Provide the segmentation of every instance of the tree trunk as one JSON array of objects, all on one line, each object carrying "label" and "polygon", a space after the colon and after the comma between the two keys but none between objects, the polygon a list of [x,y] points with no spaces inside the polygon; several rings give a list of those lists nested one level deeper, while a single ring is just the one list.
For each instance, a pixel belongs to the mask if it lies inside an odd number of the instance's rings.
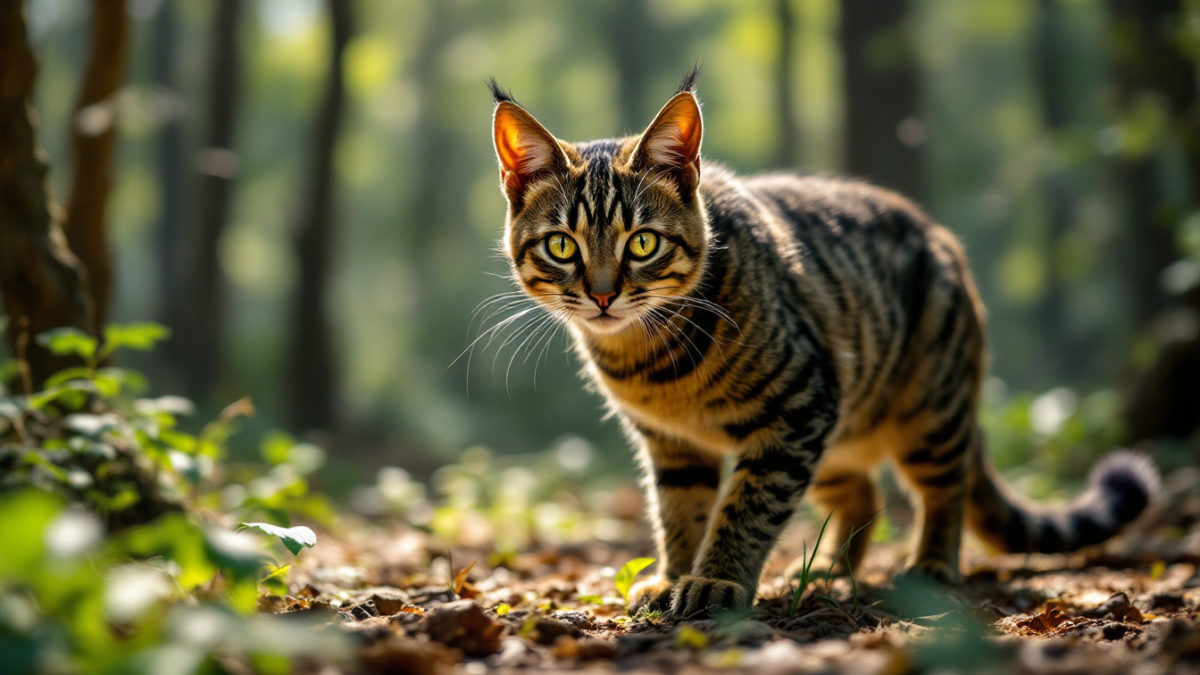
[{"label": "tree trunk", "polygon": [[1119,111],[1126,111],[1146,96],[1164,103],[1170,129],[1162,145],[1172,144],[1182,156],[1188,189],[1184,203],[1172,202],[1164,188],[1163,159],[1157,147],[1139,156],[1123,158],[1118,168],[1121,184],[1125,186],[1127,217],[1132,226],[1126,249],[1127,267],[1123,270],[1137,327],[1150,332],[1160,347],[1156,362],[1138,377],[1125,399],[1124,418],[1131,430],[1131,442],[1163,437],[1186,438],[1200,430],[1200,394],[1196,384],[1200,374],[1200,342],[1195,327],[1200,321],[1200,287],[1195,286],[1181,296],[1170,298],[1162,285],[1162,271],[1180,257],[1174,242],[1176,222],[1200,203],[1200,95],[1197,88],[1197,66],[1185,52],[1178,35],[1179,27],[1185,24],[1187,13],[1181,0],[1111,0],[1114,53],[1114,91]]},{"label": "tree trunk", "polygon": [[286,365],[287,393],[287,412],[292,428],[297,431],[336,428],[338,380],[327,307],[334,224],[333,206],[334,196],[333,159],[345,101],[343,55],[353,31],[352,4],[347,0],[327,0],[331,22],[331,43],[328,79],[312,133],[313,140],[307,173],[298,203],[303,204],[294,233],[294,246],[299,268],[298,285],[293,297],[291,341]]},{"label": "tree trunk", "polygon": [[[1063,169],[1056,167],[1047,171],[1044,190],[1047,220],[1044,247],[1046,258],[1046,284],[1038,309],[1038,324],[1041,328],[1047,351],[1052,357],[1046,365],[1052,370],[1047,374],[1057,381],[1071,381],[1082,369],[1082,350],[1076,345],[1070,330],[1067,297],[1059,252],[1063,237],[1070,228],[1074,204],[1068,175]],[[1035,68],[1044,127],[1048,137],[1052,138],[1064,132],[1070,123],[1067,98],[1069,94],[1065,60],[1060,48],[1065,38],[1061,0],[1039,0],[1037,30],[1035,41]]]},{"label": "tree trunk", "polygon": [[921,198],[923,186],[919,147],[923,141],[924,128],[918,117],[919,99],[919,83],[914,51],[906,23],[908,3],[901,0],[845,0],[841,5],[840,43],[843,51],[846,113],[845,137],[846,167],[849,172],[912,197]]},{"label": "tree trunk", "polygon": [[[647,75],[651,71],[650,66],[656,59],[657,49],[651,49],[656,45],[661,48],[662,44],[656,40],[652,30],[652,19],[648,16],[646,0],[617,0],[607,14],[609,42],[617,73],[618,101],[622,131],[632,134],[640,133],[648,124],[653,114],[653,109],[648,110]],[[662,92],[658,104],[665,103],[670,92]]]},{"label": "tree trunk", "polygon": [[160,322],[172,329],[175,339],[167,342],[163,349],[164,367],[177,378],[179,365],[184,361],[180,345],[185,304],[181,300],[184,291],[181,248],[183,183],[182,160],[184,144],[178,81],[178,19],[174,1],[165,0],[160,6],[154,20],[150,53],[152,77],[161,95],[171,101],[163,117],[156,149],[157,175],[159,186],[159,219],[156,238],[156,260],[158,267],[158,301],[157,315]]},{"label": "tree trunk", "polygon": [[[1166,113],[1177,135],[1177,139],[1185,157],[1193,204],[1200,193],[1200,100],[1197,96],[1196,70],[1177,44],[1177,32],[1185,19],[1181,0],[1111,0],[1112,40],[1114,47],[1114,93],[1119,111],[1126,112],[1143,97],[1152,96],[1166,104]],[[1162,181],[1159,158],[1153,150],[1138,156],[1121,158],[1119,166],[1120,184],[1125,185],[1126,207],[1132,227],[1132,239],[1127,251],[1128,266],[1125,270],[1136,326],[1148,326],[1168,304],[1161,283],[1161,272],[1178,257],[1174,242],[1173,222],[1178,218],[1177,210],[1160,198]]]},{"label": "tree trunk", "polygon": [[70,362],[50,354],[30,339],[51,328],[70,326],[86,329],[92,325],[87,297],[83,289],[81,266],[68,247],[49,193],[47,166],[36,139],[36,115],[32,101],[37,66],[29,44],[22,2],[0,2],[0,297],[9,320],[4,335],[14,355],[24,358],[27,369],[22,373],[25,387],[40,386],[43,379]]},{"label": "tree trunk", "polygon": [[198,191],[198,218],[194,248],[189,271],[191,276],[186,299],[179,300],[188,308],[180,339],[186,342],[185,371],[186,389],[193,398],[202,399],[211,393],[216,374],[220,371],[224,338],[225,279],[220,268],[218,247],[227,225],[233,181],[238,169],[238,158],[233,149],[240,78],[240,64],[237,36],[240,22],[241,0],[220,0],[217,5],[212,27],[208,70],[210,78],[208,128],[197,161],[201,175]]},{"label": "tree trunk", "polygon": [[70,248],[78,257],[86,272],[87,290],[91,301],[93,325],[89,328],[97,335],[107,319],[112,295],[113,275],[107,236],[106,217],[107,205],[113,174],[114,153],[117,142],[117,95],[124,79],[128,50],[128,18],[125,0],[93,0],[90,30],[90,46],[70,128],[72,181],[68,197],[64,230]]},{"label": "tree trunk", "polygon": [[794,87],[796,50],[795,45],[796,22],[791,0],[776,0],[776,21],[779,31],[780,44],[776,72],[776,108],[780,134],[776,162],[779,167],[792,167],[799,163],[799,131],[796,120],[795,97]]}]

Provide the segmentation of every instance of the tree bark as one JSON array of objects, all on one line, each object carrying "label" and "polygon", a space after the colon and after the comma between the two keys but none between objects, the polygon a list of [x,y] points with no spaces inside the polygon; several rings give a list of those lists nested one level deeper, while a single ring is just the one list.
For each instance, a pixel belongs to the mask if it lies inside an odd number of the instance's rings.
[{"label": "tree bark", "polygon": [[350,0],[327,0],[331,24],[331,45],[328,77],[312,133],[313,140],[306,176],[298,203],[303,204],[294,232],[294,249],[299,265],[298,285],[293,297],[291,342],[286,363],[287,395],[287,414],[292,428],[299,431],[337,427],[338,377],[327,304],[333,240],[335,181],[333,175],[334,154],[345,103],[344,76],[344,53],[353,33],[352,6]]},{"label": "tree bark", "polygon": [[[1070,228],[1074,206],[1069,177],[1060,167],[1048,170],[1044,184],[1047,217],[1044,251],[1046,258],[1046,283],[1038,308],[1038,319],[1048,351],[1053,357],[1046,365],[1051,369],[1050,376],[1058,381],[1071,381],[1082,369],[1082,350],[1076,345],[1070,330],[1066,290],[1059,250],[1063,237]],[[1048,137],[1052,138],[1066,130],[1070,122],[1067,100],[1068,92],[1068,75],[1064,71],[1066,66],[1060,47],[1065,39],[1062,8],[1059,0],[1038,0],[1037,30],[1035,41],[1035,74],[1038,86],[1043,123]]]},{"label": "tree bark", "polygon": [[919,99],[919,83],[914,51],[906,22],[908,3],[902,0],[845,0],[841,5],[840,43],[843,51],[846,112],[845,139],[846,167],[849,172],[917,199],[924,195],[919,147],[922,142],[923,127],[918,119]]},{"label": "tree bark", "polygon": [[[657,50],[653,46],[663,47],[654,37],[652,20],[648,13],[645,0],[616,0],[607,14],[609,41],[617,72],[618,100],[621,127],[624,132],[632,134],[640,133],[649,123],[655,110],[648,109],[647,74],[651,72],[650,65],[656,60]],[[671,92],[663,92],[658,105],[665,103]]]},{"label": "tree bark", "polygon": [[32,102],[37,66],[28,39],[23,2],[0,2],[0,297],[9,320],[4,335],[14,355],[25,358],[25,387],[39,386],[44,379],[70,362],[54,356],[30,339],[40,333],[53,328],[69,326],[86,329],[92,325],[87,297],[83,287],[81,266],[68,247],[47,183],[47,165],[37,142],[36,114]]},{"label": "tree bark", "polygon": [[[1168,201],[1159,147],[1137,156],[1122,157],[1118,167],[1120,183],[1125,186],[1127,217],[1132,225],[1127,242],[1125,276],[1136,327],[1150,332],[1160,348],[1155,362],[1139,376],[1128,392],[1123,411],[1133,442],[1163,437],[1186,438],[1200,430],[1200,391],[1196,384],[1200,374],[1200,341],[1195,326],[1200,323],[1200,287],[1195,286],[1181,296],[1170,298],[1162,285],[1162,271],[1181,256],[1175,246],[1175,226],[1182,215],[1200,205],[1200,93],[1197,86],[1197,66],[1186,54],[1178,36],[1179,27],[1185,23],[1188,11],[1180,0],[1111,0],[1114,92],[1118,111],[1126,111],[1143,98],[1153,98],[1164,105],[1170,127],[1161,145],[1173,144],[1182,157],[1188,189],[1184,203]],[[1184,330],[1170,330],[1171,326],[1185,326]]]},{"label": "tree bark", "polygon": [[[1115,53],[1113,77],[1115,102],[1119,111],[1127,111],[1143,97],[1155,97],[1164,104],[1176,137],[1165,142],[1178,142],[1185,158],[1192,203],[1200,194],[1200,99],[1197,95],[1196,69],[1178,45],[1177,31],[1185,19],[1181,0],[1111,0],[1112,40]],[[1161,272],[1178,257],[1174,241],[1173,223],[1178,216],[1176,209],[1160,200],[1162,177],[1154,150],[1140,155],[1121,158],[1118,169],[1121,184],[1125,186],[1127,213],[1132,225],[1126,272],[1135,325],[1148,326],[1169,303],[1161,284]]]},{"label": "tree bark", "polygon": [[791,0],[776,0],[776,21],[779,31],[779,52],[776,67],[776,108],[780,134],[776,160],[777,165],[781,167],[794,167],[799,161],[800,135],[796,120],[795,94],[794,89],[796,52],[795,43],[796,22]]},{"label": "tree bark", "polygon": [[90,30],[90,46],[70,127],[72,181],[68,196],[64,229],[68,244],[86,270],[86,289],[91,300],[93,325],[88,328],[97,335],[108,316],[112,293],[113,275],[107,236],[106,216],[108,198],[113,177],[114,154],[117,142],[117,95],[124,79],[128,52],[128,19],[125,0],[93,0]]},{"label": "tree bark", "polygon": [[198,190],[198,220],[186,300],[182,301],[188,309],[179,339],[185,343],[185,385],[189,395],[197,399],[208,397],[221,367],[224,332],[225,279],[220,268],[218,247],[227,225],[233,182],[238,169],[238,158],[234,151],[235,122],[240,86],[240,56],[237,37],[241,12],[242,0],[219,0],[212,24],[208,71],[210,79],[208,125],[204,143],[197,160],[201,175]]},{"label": "tree bark", "polygon": [[[154,20],[150,53],[152,78],[159,90],[159,95],[170,101],[162,120],[156,149],[157,175],[160,207],[155,245],[159,279],[157,316],[160,322],[172,329],[174,335],[181,336],[184,305],[181,301],[184,293],[181,251],[183,183],[182,158],[184,150],[183,127],[180,112],[178,78],[178,19],[174,1],[165,0],[160,6]],[[178,337],[163,346],[164,366],[176,377],[183,355]]]}]

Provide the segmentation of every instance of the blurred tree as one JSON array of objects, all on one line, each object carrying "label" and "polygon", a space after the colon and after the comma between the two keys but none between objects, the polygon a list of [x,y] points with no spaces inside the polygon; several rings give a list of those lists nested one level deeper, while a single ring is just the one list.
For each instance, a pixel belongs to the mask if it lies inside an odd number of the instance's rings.
[{"label": "blurred tree", "polygon": [[905,0],[845,0],[841,5],[840,41],[843,57],[846,121],[845,134],[846,171],[917,199],[923,198],[922,170],[919,148],[924,139],[924,127],[918,115],[920,86],[916,61],[908,21],[909,3]]},{"label": "blurred tree", "polygon": [[9,320],[4,334],[14,356],[25,356],[24,387],[39,386],[45,377],[67,364],[30,340],[32,336],[57,327],[70,326],[86,329],[92,325],[89,303],[82,282],[82,266],[69,249],[58,218],[58,209],[52,202],[47,179],[48,170],[37,141],[36,115],[32,101],[37,65],[28,41],[23,2],[0,2],[0,297]]},{"label": "blurred tree", "polygon": [[196,233],[198,240],[193,246],[185,270],[189,277],[185,296],[177,300],[183,307],[179,325],[171,327],[184,350],[185,384],[188,395],[198,399],[210,394],[214,379],[220,371],[224,333],[225,281],[220,264],[218,247],[228,223],[233,181],[238,169],[238,158],[234,150],[235,121],[239,96],[241,68],[238,36],[242,4],[241,0],[220,0],[216,5],[210,36],[209,68],[208,123],[204,144],[197,159],[201,176],[198,194]]},{"label": "blurred tree", "polygon": [[624,133],[638,133],[648,124],[647,107],[649,99],[647,89],[648,66],[654,62],[653,48],[657,38],[653,30],[653,22],[647,11],[646,0],[618,0],[610,5],[607,13],[606,28],[617,77],[617,103],[620,113],[620,131]]},{"label": "blurred tree", "polygon": [[[155,261],[158,269],[159,285],[157,316],[162,324],[179,328],[188,306],[183,301],[181,250],[183,182],[182,159],[184,148],[181,95],[178,78],[179,22],[175,1],[164,0],[158,8],[150,34],[151,42],[148,52],[152,77],[163,100],[170,101],[162,115],[157,142],[155,175],[159,186],[159,209],[156,233]],[[182,361],[179,339],[168,341],[162,348],[164,359],[163,366],[174,371]]]},{"label": "blurred tree", "polygon": [[127,60],[129,23],[125,0],[93,0],[88,53],[70,126],[71,150],[71,181],[64,224],[64,231],[69,245],[85,269],[86,291],[90,295],[93,325],[88,328],[97,335],[106,322],[111,302],[113,275],[106,223],[109,195],[114,173],[114,154],[117,142],[118,93],[124,79]]},{"label": "blurred tree", "polygon": [[1191,318],[1183,322],[1194,327],[1189,331],[1181,331],[1163,344],[1153,364],[1135,380],[1125,401],[1124,416],[1129,428],[1129,443],[1165,438],[1186,440],[1200,430],[1200,356],[1200,332],[1194,328],[1200,315],[1200,287],[1194,287],[1185,295],[1183,307],[1177,311],[1189,313]]},{"label": "blurred tree", "polygon": [[[1081,371],[1083,351],[1072,338],[1067,304],[1069,300],[1060,252],[1064,235],[1070,230],[1074,204],[1072,196],[1075,192],[1065,167],[1055,163],[1047,172],[1044,183],[1046,217],[1045,242],[1042,248],[1046,257],[1045,280],[1038,307],[1039,321],[1045,351],[1055,358],[1046,359],[1047,375],[1057,381],[1069,381]],[[1061,49],[1066,38],[1061,0],[1038,0],[1034,64],[1043,124],[1052,142],[1068,131],[1071,123],[1067,98],[1070,94],[1068,64]]]},{"label": "blurred tree", "polygon": [[[1193,280],[1190,289],[1170,289],[1180,295],[1171,299],[1164,284],[1164,272],[1180,256],[1176,246],[1177,228],[1189,211],[1195,212],[1200,204],[1200,97],[1197,86],[1198,66],[1194,50],[1190,53],[1179,29],[1200,17],[1200,9],[1179,0],[1111,0],[1115,96],[1126,141],[1118,168],[1125,189],[1127,215],[1132,226],[1125,273],[1138,326],[1150,329],[1151,337],[1159,347],[1157,359],[1135,382],[1126,399],[1124,413],[1134,441],[1162,437],[1186,438],[1200,427],[1200,342],[1196,326],[1200,324],[1200,291]],[[1162,121],[1142,147],[1131,141],[1149,111]],[[1182,168],[1184,190],[1169,187]]]},{"label": "blurred tree", "polygon": [[[1197,97],[1196,65],[1186,57],[1178,31],[1185,24],[1182,0],[1111,0],[1114,92],[1124,138],[1118,170],[1125,189],[1127,216],[1131,221],[1134,240],[1128,250],[1126,275],[1137,325],[1146,327],[1168,302],[1161,283],[1161,272],[1177,258],[1172,225],[1181,218],[1183,205],[1164,193],[1169,170],[1164,156],[1167,152],[1180,151],[1188,174],[1187,183],[1193,201],[1200,192],[1200,101]],[[1139,147],[1129,139],[1136,136],[1147,115],[1165,118],[1165,128],[1155,132],[1152,140]]]},{"label": "blurred tree", "polygon": [[288,421],[294,430],[327,429],[337,426],[337,393],[339,382],[327,308],[334,225],[334,187],[333,169],[334,153],[345,102],[344,54],[353,32],[353,9],[350,0],[327,0],[331,32],[328,78],[313,128],[307,171],[296,203],[301,205],[293,235],[293,243],[298,262],[298,284],[292,298],[290,341],[285,369]]},{"label": "blurred tree", "polygon": [[782,168],[798,166],[800,160],[799,147],[800,130],[798,126],[794,92],[796,48],[795,44],[796,22],[791,0],[776,0],[775,9],[775,19],[779,34],[779,49],[776,66],[775,96],[780,140],[777,148],[776,165]]}]

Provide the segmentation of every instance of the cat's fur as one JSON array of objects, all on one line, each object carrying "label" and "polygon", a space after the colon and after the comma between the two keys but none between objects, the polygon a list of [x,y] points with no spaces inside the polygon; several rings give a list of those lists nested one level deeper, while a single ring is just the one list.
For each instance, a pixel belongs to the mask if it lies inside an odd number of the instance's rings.
[{"label": "cat's fur", "polygon": [[[680,617],[752,603],[766,557],[806,491],[834,520],[833,552],[851,538],[844,561],[853,567],[861,560],[878,504],[869,470],[889,458],[916,496],[920,529],[910,567],[943,580],[957,579],[963,518],[988,543],[1007,552],[1069,552],[1107,539],[1143,511],[1157,488],[1157,474],[1144,458],[1116,453],[1095,468],[1088,491],[1063,508],[1044,508],[1012,494],[987,463],[977,416],[985,359],[984,312],[958,240],[906,199],[894,193],[851,180],[777,173],[743,178],[699,158],[702,123],[691,75],[642,136],[580,143],[558,141],[495,84],[494,134],[508,210],[503,244],[519,286],[567,323],[590,378],[624,422],[645,471],[647,499],[659,546],[659,575],[635,588],[636,603]],[[632,235],[648,229],[660,239],[655,255],[637,262],[627,248]],[[554,260],[546,241],[557,232],[577,244],[572,260]],[[722,456],[738,459],[720,494]]]}]

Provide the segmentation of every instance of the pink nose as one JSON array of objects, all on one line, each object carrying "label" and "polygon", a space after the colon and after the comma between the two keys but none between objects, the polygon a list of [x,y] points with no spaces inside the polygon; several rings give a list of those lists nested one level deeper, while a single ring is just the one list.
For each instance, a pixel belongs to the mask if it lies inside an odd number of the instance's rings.
[{"label": "pink nose", "polygon": [[617,294],[614,292],[608,292],[606,293],[589,293],[589,294],[600,308],[605,308],[609,306],[611,299]]}]

